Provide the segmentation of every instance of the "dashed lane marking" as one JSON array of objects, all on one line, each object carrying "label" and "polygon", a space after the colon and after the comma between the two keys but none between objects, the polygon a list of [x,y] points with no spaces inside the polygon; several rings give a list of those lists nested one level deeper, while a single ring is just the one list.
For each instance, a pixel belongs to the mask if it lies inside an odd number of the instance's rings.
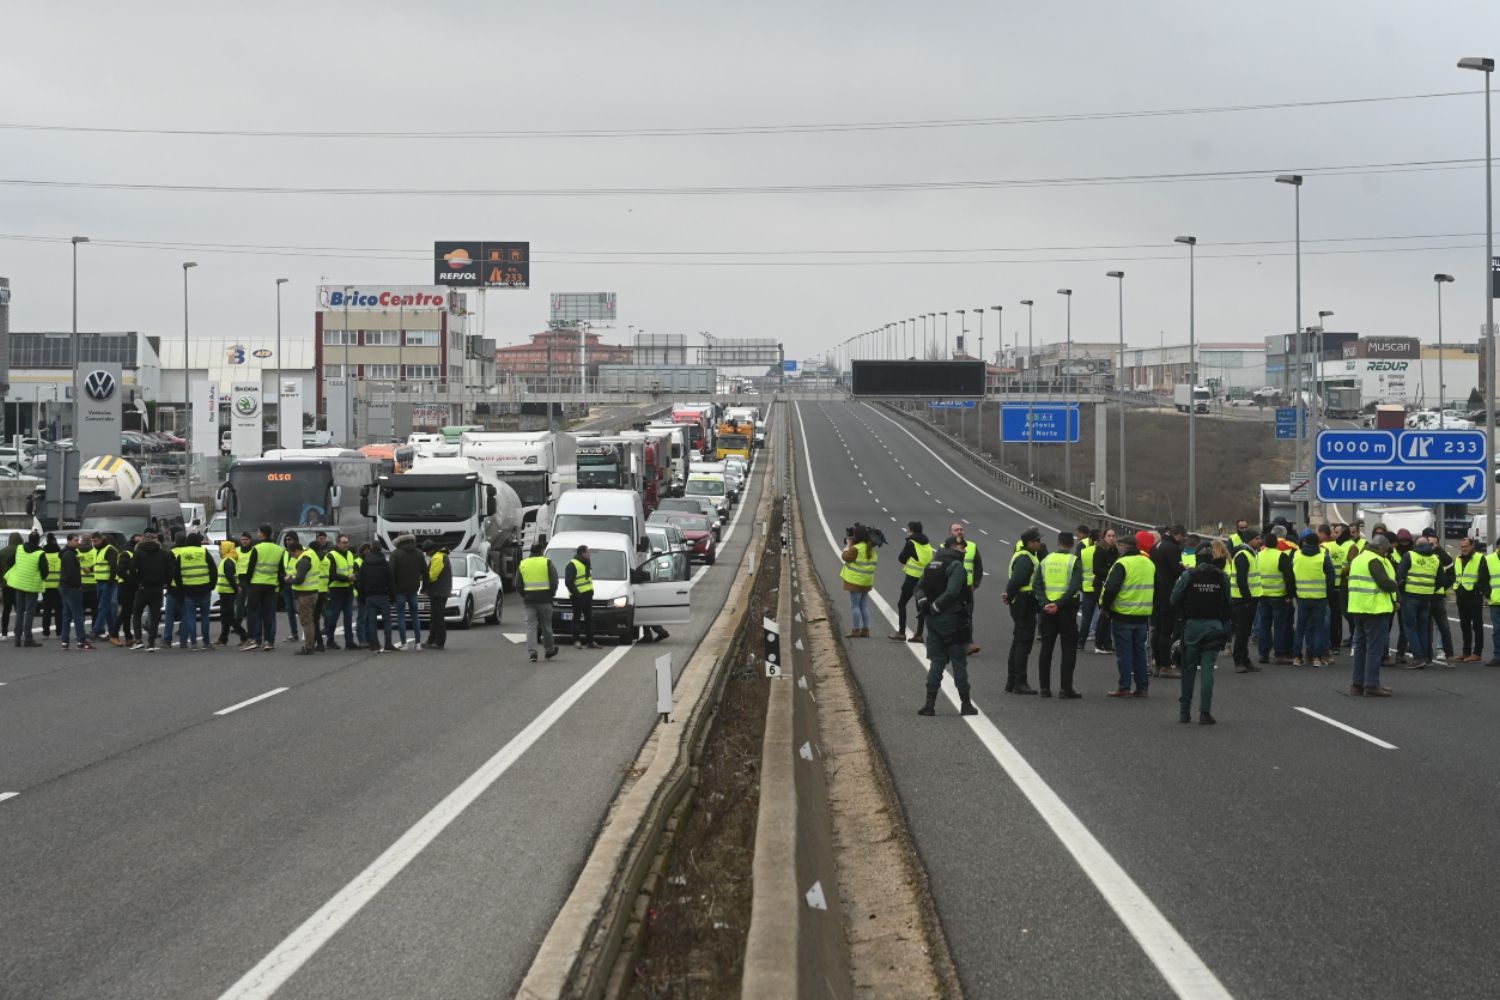
[{"label": "dashed lane marking", "polygon": [[1294,706],[1294,710],[1316,719],[1364,740],[1384,749],[1394,750],[1399,748],[1394,745],[1341,722],[1304,707]]},{"label": "dashed lane marking", "polygon": [[6,801],[6,800],[17,797],[20,793],[16,792],[0,792],[0,802]]},{"label": "dashed lane marking", "polygon": [[215,716],[224,716],[246,707],[277,695],[291,689],[287,687],[279,687],[215,712]]}]

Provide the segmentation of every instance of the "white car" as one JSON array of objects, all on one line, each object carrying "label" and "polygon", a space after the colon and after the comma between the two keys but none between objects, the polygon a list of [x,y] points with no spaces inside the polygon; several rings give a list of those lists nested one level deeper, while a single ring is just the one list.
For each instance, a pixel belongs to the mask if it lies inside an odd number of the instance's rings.
[{"label": "white car", "polygon": [[1432,430],[1438,429],[1457,430],[1471,430],[1475,427],[1474,423],[1460,416],[1454,411],[1449,411],[1445,414],[1440,414],[1436,411],[1421,411],[1408,415],[1405,426],[1409,429]]},{"label": "white car", "polygon": [[[496,624],[500,621],[503,601],[500,575],[488,566],[481,556],[471,553],[451,553],[448,557],[452,573],[452,590],[445,609],[445,619],[463,628],[470,628],[476,618],[481,618],[487,624]],[[429,601],[424,593],[418,596],[418,612],[425,617],[428,613]]]}]

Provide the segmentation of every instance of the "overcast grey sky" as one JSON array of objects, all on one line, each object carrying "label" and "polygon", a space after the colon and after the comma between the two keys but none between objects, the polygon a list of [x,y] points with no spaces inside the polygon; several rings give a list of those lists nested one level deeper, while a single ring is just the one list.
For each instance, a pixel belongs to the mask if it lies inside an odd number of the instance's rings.
[{"label": "overcast grey sky", "polygon": [[[487,332],[505,344],[544,327],[549,291],[618,291],[621,321],[655,332],[779,337],[791,358],[818,355],[849,335],[924,312],[1004,304],[1007,343],[1026,328],[1020,298],[1035,298],[1037,343],[1063,337],[1062,287],[1073,287],[1075,341],[1116,338],[1115,267],[1126,270],[1126,339],[1139,346],[1187,336],[1187,266],[1174,235],[1199,237],[1197,330],[1201,341],[1257,339],[1293,327],[1292,191],[1269,178],[1279,170],[1481,157],[1482,97],[1462,96],[1402,102],[1102,121],[801,134],[461,141],[192,137],[0,130],[0,178],[242,186],[529,189],[718,187],[1057,178],[1252,170],[1268,176],[1155,184],[841,193],[478,197],[290,195],[0,188],[0,234],[427,252],[433,239],[527,239],[533,244],[533,291],[491,294]],[[1111,112],[1478,91],[1483,76],[1454,68],[1461,55],[1500,56],[1500,2],[1134,3],[563,3],[52,3],[12,0],[4,6],[5,56],[0,61],[0,122],[128,128],[365,131],[621,129],[958,119]],[[1304,323],[1331,308],[1330,328],[1435,337],[1433,272],[1457,275],[1444,300],[1449,338],[1474,341],[1483,320],[1483,170],[1467,169],[1309,177],[1303,190]],[[308,335],[317,283],[426,283],[426,261],[90,245],[80,253],[80,327],[181,332],[181,261],[193,258],[193,329],[252,342],[274,331],[274,277],[287,276],[286,330]],[[13,280],[13,329],[68,328],[68,244],[0,239],[0,272]],[[713,257],[705,251],[884,250],[896,253]],[[1316,243],[1312,240],[1433,234],[1437,239]]]}]

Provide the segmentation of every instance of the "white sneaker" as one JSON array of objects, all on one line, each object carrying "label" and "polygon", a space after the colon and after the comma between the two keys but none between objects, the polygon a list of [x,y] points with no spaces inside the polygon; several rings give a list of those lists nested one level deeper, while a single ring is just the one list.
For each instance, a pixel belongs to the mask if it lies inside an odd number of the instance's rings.
[{"label": "white sneaker", "polygon": [[1444,664],[1447,662],[1447,658],[1445,654],[1441,652],[1438,652],[1433,655],[1432,659],[1434,663]]}]

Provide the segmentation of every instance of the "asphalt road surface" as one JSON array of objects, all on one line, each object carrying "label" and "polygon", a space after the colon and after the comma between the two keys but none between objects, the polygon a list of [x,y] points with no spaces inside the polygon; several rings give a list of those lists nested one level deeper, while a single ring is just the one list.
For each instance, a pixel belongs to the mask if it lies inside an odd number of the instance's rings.
[{"label": "asphalt road surface", "polygon": [[271,654],[60,650],[0,648],[0,997],[21,998],[303,997],[486,998],[512,995],[580,870],[617,788],[656,720],[654,661],[669,650],[679,671],[721,606],[749,538],[763,475],[759,462],[718,563],[694,584],[694,621],[663,643],[561,653],[555,660],[527,663],[519,600],[508,594],[500,625],[451,632],[446,652],[336,653],[294,658],[290,643]]},{"label": "asphalt road surface", "polygon": [[[1500,995],[1500,956],[1492,944],[1497,893],[1495,715],[1500,708],[1500,672],[1469,664],[1448,670],[1385,673],[1396,695],[1388,701],[1346,698],[1348,657],[1323,670],[1269,667],[1261,674],[1217,673],[1213,728],[1176,723],[1178,682],[1158,679],[1146,701],[1105,699],[1116,677],[1112,658],[1082,653],[1076,682],[1081,702],[1003,694],[1010,619],[999,599],[1013,543],[1023,528],[1038,523],[1051,544],[1061,523],[979,479],[932,438],[866,404],[804,400],[789,408],[801,499],[812,554],[844,630],[849,621],[832,540],[856,520],[883,527],[891,543],[881,550],[876,589],[893,616],[877,611],[871,639],[844,639],[923,861],[966,994],[972,997],[1489,997]],[[940,699],[937,719],[918,718],[924,687],[920,647],[888,640],[902,573],[895,561],[905,523],[919,518],[937,543],[956,519],[980,545],[988,576],[977,592],[976,639],[985,648],[969,661],[972,689],[982,716],[961,720],[954,700]]]}]

